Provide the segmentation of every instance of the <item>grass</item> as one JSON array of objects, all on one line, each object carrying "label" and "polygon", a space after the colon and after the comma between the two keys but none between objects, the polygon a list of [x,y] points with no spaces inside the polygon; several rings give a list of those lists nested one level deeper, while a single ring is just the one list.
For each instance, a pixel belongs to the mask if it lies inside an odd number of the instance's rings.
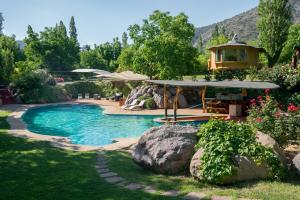
[{"label": "grass", "polygon": [[51,200],[84,200],[88,199],[111,200],[123,200],[142,199],[144,200],[177,199],[173,198],[162,197],[156,194],[148,194],[141,191],[134,191],[126,190],[108,183],[97,174],[94,167],[96,156],[96,152],[76,152],[68,151],[52,147],[48,142],[33,141],[27,139],[12,137],[5,132],[9,127],[5,120],[6,116],[10,113],[0,111],[0,200],[32,200],[36,199]]},{"label": "grass", "polygon": [[[128,200],[137,199],[141,200],[179,199],[159,196],[158,194],[148,194],[141,191],[134,191],[126,190],[120,187],[109,184],[99,177],[94,168],[96,157],[96,152],[76,152],[68,151],[52,147],[48,142],[43,142],[13,137],[7,134],[6,131],[9,127],[5,120],[9,112],[0,112],[0,200],[19,200],[36,199],[51,200],[55,199],[74,200],[96,199],[107,200]],[[133,182],[155,186],[158,190],[177,190],[184,194],[191,191],[201,191],[209,194],[231,196],[236,199],[242,197],[249,198],[279,200],[295,200],[300,198],[300,180],[296,181],[276,182],[263,181],[239,184],[229,187],[219,187],[198,182],[191,178],[180,176],[168,176],[155,174],[140,167],[134,163],[128,153],[119,151],[108,152],[108,159],[110,169],[129,180]]]},{"label": "grass", "polygon": [[179,191],[183,194],[193,191],[203,192],[209,195],[217,195],[232,196],[234,199],[241,198],[264,199],[269,200],[299,200],[300,196],[300,180],[288,180],[284,182],[261,181],[236,184],[232,186],[222,187],[215,186],[199,182],[190,177],[182,176],[171,176],[155,174],[148,170],[145,170],[133,162],[131,156],[127,152],[119,151],[117,152],[108,152],[109,167],[111,170],[132,181],[139,183],[151,185],[161,190],[170,190],[175,189]]}]

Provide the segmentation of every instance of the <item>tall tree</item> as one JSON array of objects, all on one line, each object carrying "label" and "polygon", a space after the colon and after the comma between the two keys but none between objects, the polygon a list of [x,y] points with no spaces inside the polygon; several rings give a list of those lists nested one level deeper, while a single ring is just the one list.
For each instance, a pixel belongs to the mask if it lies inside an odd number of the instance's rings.
[{"label": "tall tree", "polygon": [[224,25],[221,27],[220,34],[226,36],[227,35],[225,26]]},{"label": "tall tree", "polygon": [[199,38],[198,38],[196,46],[199,53],[201,53],[203,49],[203,42],[201,34],[199,34]]},{"label": "tall tree", "polygon": [[[185,14],[181,13],[178,15],[173,17],[167,12],[153,11],[155,12],[148,17],[141,26],[136,24],[129,27],[129,34],[134,43],[132,46],[130,51],[124,51],[127,55],[121,55],[119,61],[120,64],[128,65],[127,68],[136,72],[148,75],[150,78],[171,79],[180,79],[183,75],[188,74],[194,71],[194,63],[197,52],[197,49],[192,46],[192,40],[194,36],[195,30],[194,26],[188,22],[188,18]],[[134,55],[132,59],[129,59],[128,55]],[[130,60],[133,64],[129,64]]]},{"label": "tall tree", "polygon": [[123,32],[122,37],[122,47],[125,48],[128,46],[128,37],[126,32]]},{"label": "tall tree", "polygon": [[77,42],[78,42],[77,38],[78,34],[77,36],[77,30],[76,28],[74,16],[72,16],[70,22],[69,30],[70,38]]},{"label": "tall tree", "polygon": [[2,13],[0,13],[0,34],[4,33],[3,32],[3,25],[4,19]]},{"label": "tall tree", "polygon": [[289,0],[260,0],[258,10],[259,18],[257,26],[259,31],[259,41],[261,46],[265,48],[268,61],[269,67],[273,67],[279,59],[280,55],[288,36],[288,31],[291,24],[292,15],[291,8],[290,3],[289,5]]}]

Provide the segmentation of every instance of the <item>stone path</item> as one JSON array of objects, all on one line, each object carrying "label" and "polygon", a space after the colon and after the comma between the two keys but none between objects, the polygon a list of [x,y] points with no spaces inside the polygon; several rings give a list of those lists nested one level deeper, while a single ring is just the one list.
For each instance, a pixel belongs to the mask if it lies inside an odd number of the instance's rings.
[{"label": "stone path", "polygon": [[[117,173],[110,171],[107,165],[107,161],[105,153],[106,152],[102,150],[97,152],[97,159],[95,168],[101,178],[103,178],[109,183],[117,185],[121,187],[123,187],[130,190],[141,190],[148,193],[154,193],[159,194],[163,196],[176,197],[181,197],[182,199],[189,200],[205,200],[209,199],[214,200],[232,200],[232,198],[233,197],[212,195],[210,199],[208,194],[206,194],[202,192],[191,192],[184,196],[180,195],[180,192],[175,190],[160,192],[153,186],[149,185],[143,185],[136,183],[131,182],[122,177],[120,177]],[[241,198],[237,200],[255,200],[253,199],[245,199]]]}]

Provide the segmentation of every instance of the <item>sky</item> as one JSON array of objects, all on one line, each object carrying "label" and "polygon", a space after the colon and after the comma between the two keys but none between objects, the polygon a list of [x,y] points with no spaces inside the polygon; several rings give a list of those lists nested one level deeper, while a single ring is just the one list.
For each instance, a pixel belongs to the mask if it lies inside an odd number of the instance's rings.
[{"label": "sky", "polygon": [[258,5],[258,0],[0,0],[0,11],[5,19],[4,26],[4,34],[9,35],[15,34],[18,40],[22,40],[26,35],[27,26],[31,25],[36,32],[42,31],[44,27],[53,26],[58,22],[62,20],[68,28],[71,16],[74,16],[78,33],[78,39],[81,45],[90,44],[100,44],[108,41],[111,42],[114,37],[121,37],[122,33],[132,24],[141,24],[143,19],[146,19],[154,10],[169,11],[171,15],[176,15],[183,11],[188,16],[191,23],[198,27],[209,25],[213,23],[218,22],[250,9]]}]

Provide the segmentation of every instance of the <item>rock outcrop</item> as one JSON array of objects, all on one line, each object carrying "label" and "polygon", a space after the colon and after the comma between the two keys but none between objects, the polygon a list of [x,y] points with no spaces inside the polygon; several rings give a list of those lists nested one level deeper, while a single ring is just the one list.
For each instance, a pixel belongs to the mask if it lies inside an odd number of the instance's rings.
[{"label": "rock outcrop", "polygon": [[144,167],[155,171],[159,173],[168,174],[176,174],[184,171],[188,168],[190,160],[194,152],[194,147],[197,141],[196,135],[197,129],[193,127],[189,126],[181,126],[178,125],[174,126],[165,126],[155,127],[147,130],[144,134],[140,139],[137,144],[133,149],[132,155],[135,162]]}]

